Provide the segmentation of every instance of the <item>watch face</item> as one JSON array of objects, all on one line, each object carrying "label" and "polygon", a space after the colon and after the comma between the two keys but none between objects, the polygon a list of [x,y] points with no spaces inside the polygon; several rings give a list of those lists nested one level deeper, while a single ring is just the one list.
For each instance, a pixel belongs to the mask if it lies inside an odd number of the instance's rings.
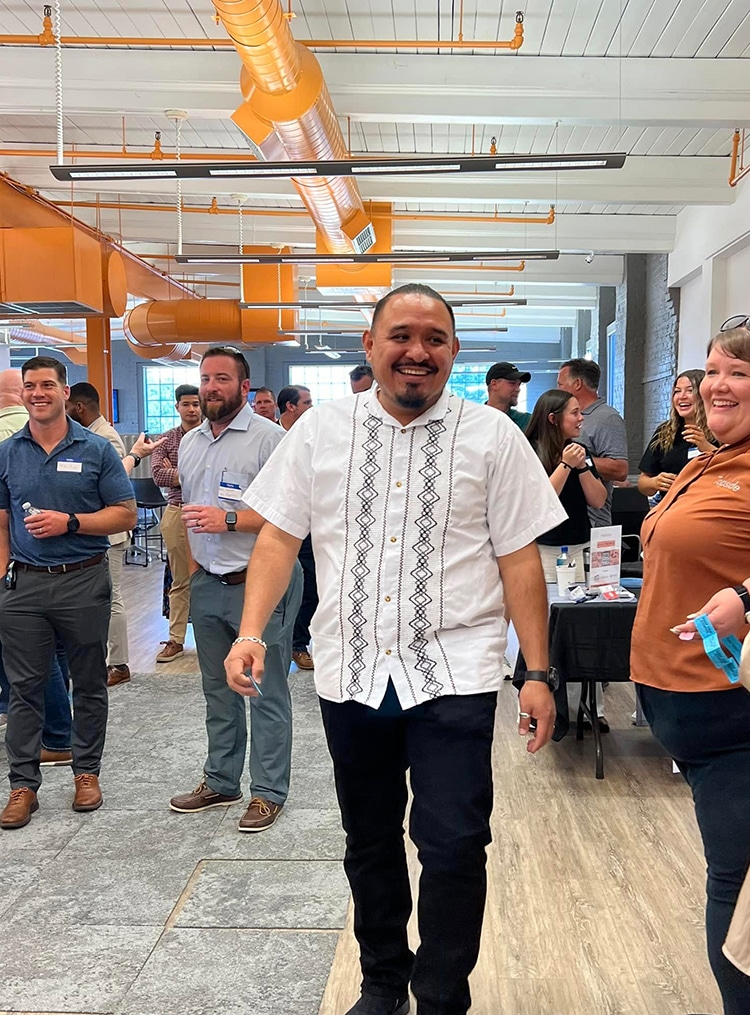
[{"label": "watch face", "polygon": [[236,525],[237,521],[237,513],[232,511],[226,513],[226,522],[227,526],[232,526]]},{"label": "watch face", "polygon": [[68,518],[67,529],[70,532],[77,532],[80,527],[80,522],[74,515]]}]

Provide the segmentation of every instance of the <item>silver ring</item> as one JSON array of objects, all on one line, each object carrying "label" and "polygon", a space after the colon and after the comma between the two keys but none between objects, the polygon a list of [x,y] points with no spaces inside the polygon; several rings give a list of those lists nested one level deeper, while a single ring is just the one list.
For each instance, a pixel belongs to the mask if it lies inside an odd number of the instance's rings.
[{"label": "silver ring", "polygon": [[522,711],[520,712],[519,713],[519,719],[529,719],[531,718],[531,714]]}]

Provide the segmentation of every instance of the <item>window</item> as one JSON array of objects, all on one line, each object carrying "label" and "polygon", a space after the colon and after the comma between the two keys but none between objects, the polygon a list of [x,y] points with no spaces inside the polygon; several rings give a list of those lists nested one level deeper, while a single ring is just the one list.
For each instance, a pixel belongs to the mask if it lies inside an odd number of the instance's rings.
[{"label": "window", "polygon": [[356,364],[352,363],[344,365],[340,364],[332,365],[293,365],[289,367],[289,384],[305,386],[310,389],[314,405],[351,395],[351,387],[349,379],[349,374]]},{"label": "window", "polygon": [[179,424],[179,417],[176,411],[174,395],[175,388],[181,384],[192,384],[198,387],[200,374],[198,364],[192,366],[178,367],[168,367],[146,366],[143,371],[144,382],[145,430],[154,435],[163,433]]},{"label": "window", "polygon": [[[485,377],[492,363],[454,363],[453,369],[447,385],[450,391],[464,399],[482,404],[487,401],[487,387],[485,383]],[[518,411],[526,411],[527,395],[527,384],[522,384],[520,390],[516,407]]]}]

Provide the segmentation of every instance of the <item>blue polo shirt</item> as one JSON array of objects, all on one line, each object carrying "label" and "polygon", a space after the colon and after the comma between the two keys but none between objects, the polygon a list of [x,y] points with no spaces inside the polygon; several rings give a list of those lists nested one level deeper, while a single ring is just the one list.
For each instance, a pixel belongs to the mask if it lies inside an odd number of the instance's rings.
[{"label": "blue polo shirt", "polygon": [[9,512],[11,558],[43,567],[84,560],[107,551],[110,543],[107,536],[66,533],[61,536],[38,539],[29,534],[24,523],[23,503],[28,502],[36,508],[71,513],[91,513],[134,498],[133,488],[117,453],[108,441],[92,433],[74,421],[69,419],[67,436],[48,454],[32,437],[28,423],[14,435],[0,444],[0,509]]}]

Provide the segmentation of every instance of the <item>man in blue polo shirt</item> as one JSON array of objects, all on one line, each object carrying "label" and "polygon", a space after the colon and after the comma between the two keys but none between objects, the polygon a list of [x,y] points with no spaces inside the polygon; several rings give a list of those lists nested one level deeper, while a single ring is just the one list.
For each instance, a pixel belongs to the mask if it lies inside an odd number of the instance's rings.
[{"label": "man in blue polo shirt", "polygon": [[0,639],[11,692],[5,743],[9,762],[10,800],[0,816],[0,829],[22,828],[38,808],[36,795],[41,782],[39,762],[43,716],[44,687],[58,636],[63,641],[73,686],[74,715],[72,749],[75,789],[74,810],[93,811],[103,803],[98,778],[108,711],[106,658],[111,589],[107,559],[108,535],[134,527],[137,519],[132,487],[119,458],[110,444],[66,417],[65,407],[69,392],[64,364],[51,357],[35,357],[22,365],[23,399],[30,420],[18,433],[0,445],[0,576]]}]

